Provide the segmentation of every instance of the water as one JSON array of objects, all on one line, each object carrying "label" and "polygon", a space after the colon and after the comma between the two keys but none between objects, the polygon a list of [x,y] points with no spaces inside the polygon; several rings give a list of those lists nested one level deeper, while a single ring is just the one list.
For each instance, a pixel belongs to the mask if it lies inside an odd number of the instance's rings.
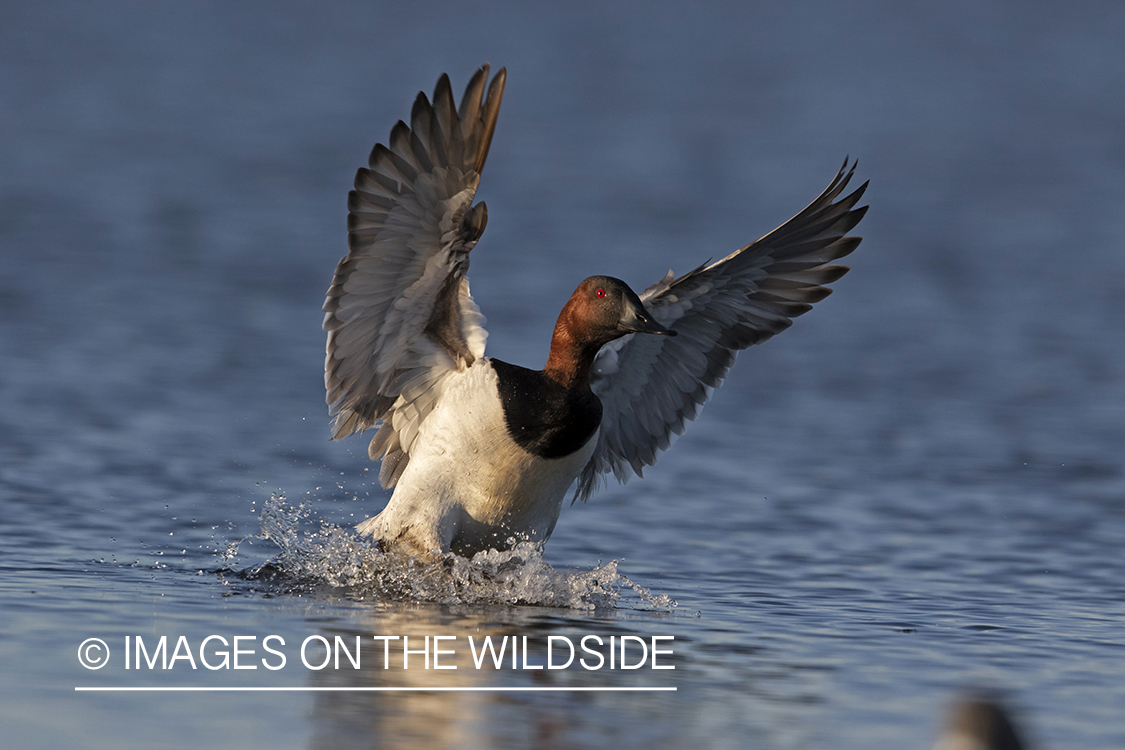
[{"label": "water", "polygon": [[[1125,744],[1125,304],[1125,249],[1119,231],[1125,188],[1124,12],[1118,7],[944,3],[939,10],[873,2],[771,8],[569,5],[552,10],[272,5],[269,14],[214,4],[183,9],[75,4],[7,8],[0,29],[0,661],[0,724],[10,747],[603,747],[922,748],[933,742],[945,705],[967,688],[999,690],[1040,747],[1117,748]],[[420,585],[342,532],[385,501],[361,440],[330,444],[323,401],[320,303],[344,244],[344,194],[362,157],[443,70],[460,86],[483,60],[510,68],[506,98],[482,189],[492,220],[472,263],[473,292],[489,319],[489,354],[529,365],[544,361],[553,317],[582,276],[606,272],[640,287],[760,236],[813,198],[849,152],[872,181],[863,243],[835,294],[775,341],[743,355],[710,406],[647,476],[565,510],[547,550],[451,564]],[[668,670],[474,668],[466,638],[529,638],[531,664],[542,663],[548,638],[674,636]],[[383,668],[375,649],[360,669],[305,669],[298,645],[310,636],[355,641],[374,636],[451,636],[453,670]],[[253,637],[255,670],[123,669],[124,638],[186,640],[194,656],[208,635]],[[677,692],[399,692],[75,693],[74,686],[677,687]],[[78,644],[95,636],[111,648],[109,667],[89,672],[76,662]],[[284,639],[287,666],[273,671],[260,662],[267,634]]]}]

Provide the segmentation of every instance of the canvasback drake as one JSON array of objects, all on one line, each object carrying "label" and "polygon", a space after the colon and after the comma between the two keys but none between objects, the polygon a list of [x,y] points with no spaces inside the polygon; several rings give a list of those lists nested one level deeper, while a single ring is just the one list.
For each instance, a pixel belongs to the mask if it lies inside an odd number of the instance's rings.
[{"label": "canvasback drake", "polygon": [[472,76],[458,108],[447,74],[437,81],[432,102],[421,92],[414,103],[409,126],[400,120],[391,131],[387,147],[377,143],[348,197],[349,254],[338,264],[324,307],[327,336],[325,381],[335,440],[377,426],[369,448],[370,459],[381,460],[380,483],[394,492],[384,511],[356,526],[385,548],[410,554],[453,551],[466,557],[489,548],[504,549],[518,539],[544,543],[554,530],[567,489],[578,480],[574,498],[585,500],[610,471],[622,482],[653,463],[724,379],[738,351],[769,339],[831,292],[826,287],[849,269],[830,263],[853,252],[861,238],[846,236],[865,215],[866,207],[855,208],[867,185],[838,200],[856,169],[845,164],[821,196],[779,228],[717,262],[702,265],[678,278],[670,273],[637,296],[623,280],[595,275],[580,283],[557,319],[545,368],[533,370],[486,357],[484,320],[468,289],[469,256],[488,223],[486,204],[473,201],[493,136],[507,73],[502,68],[488,85],[487,63]]}]

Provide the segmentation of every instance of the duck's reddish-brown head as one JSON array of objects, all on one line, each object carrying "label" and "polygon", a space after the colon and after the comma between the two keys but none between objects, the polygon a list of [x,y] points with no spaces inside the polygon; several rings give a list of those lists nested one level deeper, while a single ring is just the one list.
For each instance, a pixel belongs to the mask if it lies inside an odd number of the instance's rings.
[{"label": "duck's reddish-brown head", "polygon": [[652,318],[635,292],[624,281],[606,276],[594,276],[582,281],[560,313],[553,336],[550,356],[545,371],[559,382],[569,382],[579,378],[584,384],[596,352],[605,344],[629,333],[647,333],[674,336],[676,332],[665,327]]}]

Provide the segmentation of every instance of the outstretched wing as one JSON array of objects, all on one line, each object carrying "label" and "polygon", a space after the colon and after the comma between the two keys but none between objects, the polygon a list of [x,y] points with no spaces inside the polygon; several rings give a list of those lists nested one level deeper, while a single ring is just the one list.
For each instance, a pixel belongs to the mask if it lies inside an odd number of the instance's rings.
[{"label": "outstretched wing", "polygon": [[409,126],[400,120],[391,131],[388,147],[378,143],[370,155],[368,167],[359,169],[348,202],[349,253],[338,265],[324,305],[327,339],[325,368],[326,400],[335,418],[332,439],[344,437],[383,421],[368,450],[373,459],[384,456],[380,478],[385,487],[393,486],[409,458],[410,447],[422,421],[431,409],[445,375],[465,368],[484,354],[484,320],[470,295],[466,277],[470,252],[486,227],[486,204],[472,204],[495,128],[506,77],[502,68],[485,91],[489,70],[487,63],[471,78],[458,109],[455,104],[448,77],[443,73],[436,86],[432,104],[422,92],[415,101]]},{"label": "outstretched wing", "polygon": [[794,319],[832,292],[825,285],[845,275],[848,267],[830,264],[854,251],[862,238],[846,236],[865,215],[867,207],[853,208],[865,191],[867,183],[837,202],[855,171],[845,164],[824,192],[804,210],[766,236],[711,265],[706,264],[676,279],[672,272],[639,295],[646,308],[657,321],[680,334],[674,337],[630,335],[609,343],[598,353],[591,375],[591,387],[603,403],[603,419],[595,452],[579,477],[575,498],[586,500],[604,474],[612,471],[622,483],[656,461],[657,453],[669,446],[672,433],[681,434],[728,372],[738,351],[762,342],[789,327]]}]

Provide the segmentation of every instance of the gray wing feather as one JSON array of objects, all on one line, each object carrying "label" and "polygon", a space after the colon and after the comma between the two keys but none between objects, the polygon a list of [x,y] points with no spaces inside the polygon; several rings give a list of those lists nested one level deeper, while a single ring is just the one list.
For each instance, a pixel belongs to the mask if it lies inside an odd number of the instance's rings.
[{"label": "gray wing feather", "polygon": [[339,262],[324,305],[327,338],[325,368],[326,400],[334,417],[333,440],[383,422],[369,449],[372,458],[387,456],[381,473],[385,486],[392,486],[405,467],[413,437],[434,404],[443,376],[467,367],[484,354],[484,319],[471,297],[466,276],[470,253],[488,222],[485,204],[472,204],[494,132],[507,74],[502,68],[488,86],[489,65],[485,65],[472,77],[458,108],[447,75],[438,79],[432,102],[421,92],[415,101],[409,126],[400,120],[391,131],[387,146],[376,143],[366,168],[359,169],[348,202],[348,255]]},{"label": "gray wing feather", "polygon": [[591,372],[591,387],[603,403],[603,419],[595,452],[579,477],[574,499],[585,500],[610,471],[622,482],[655,462],[658,452],[668,448],[672,434],[681,434],[729,371],[738,351],[762,342],[789,327],[794,319],[832,292],[825,285],[842,278],[848,267],[831,264],[854,251],[862,238],[847,235],[865,215],[867,207],[855,208],[868,184],[837,200],[855,173],[846,162],[824,192],[801,212],[772,232],[715,263],[703,265],[676,279],[672,272],[639,295],[653,318],[678,333],[677,337],[630,335],[603,346]]}]

